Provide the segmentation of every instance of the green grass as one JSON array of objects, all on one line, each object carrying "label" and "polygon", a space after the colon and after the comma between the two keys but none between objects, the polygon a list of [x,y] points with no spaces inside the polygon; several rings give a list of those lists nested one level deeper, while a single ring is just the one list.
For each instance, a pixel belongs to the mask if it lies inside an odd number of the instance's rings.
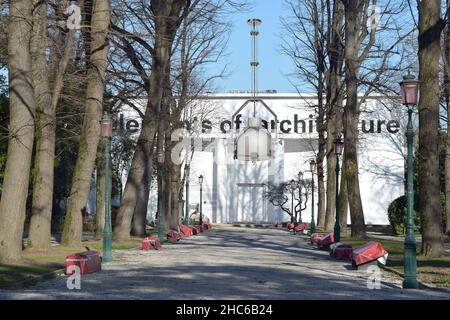
[{"label": "green grass", "polygon": [[16,284],[25,280],[30,280],[38,278],[44,275],[60,269],[64,266],[57,263],[50,263],[41,265],[37,264],[17,265],[8,265],[0,264],[0,288],[10,285]]},{"label": "green grass", "polygon": [[[135,248],[140,247],[142,239],[138,238],[140,239],[132,239],[128,241],[124,242],[113,242],[112,245],[112,249],[115,250],[127,250]],[[101,241],[87,241],[83,242],[83,245],[90,248],[91,249],[102,250],[103,245]]]},{"label": "green grass", "polygon": [[57,263],[64,264],[66,255],[50,255],[30,254],[25,254],[27,255],[23,255],[23,258],[27,260],[38,262],[49,263]]},{"label": "green grass", "polygon": [[[417,275],[418,279],[424,282],[433,284],[441,287],[450,288],[450,254],[447,253],[445,256],[438,258],[429,258],[420,255],[420,248],[418,245],[417,252]],[[388,251],[389,254],[387,262],[387,266],[403,273],[404,263],[403,259],[404,245],[402,241],[379,239],[375,237],[371,237],[366,240],[353,240],[348,237],[343,237],[341,241],[352,245],[353,249],[360,247],[368,241],[373,241],[380,242],[384,248]]]},{"label": "green grass", "polygon": [[[39,280],[43,275],[48,274],[54,271],[65,268],[65,260],[66,256],[73,253],[85,251],[85,247],[92,249],[102,250],[102,240],[93,240],[91,241],[85,241],[82,243],[83,247],[77,248],[72,248],[61,246],[54,246],[47,252],[40,252],[25,250],[22,256],[22,261],[15,264],[0,264],[0,289],[3,287],[17,284],[25,280]],[[112,247],[113,250],[127,250],[140,247],[142,239],[140,238],[133,238],[128,241],[122,242],[113,242]]]}]

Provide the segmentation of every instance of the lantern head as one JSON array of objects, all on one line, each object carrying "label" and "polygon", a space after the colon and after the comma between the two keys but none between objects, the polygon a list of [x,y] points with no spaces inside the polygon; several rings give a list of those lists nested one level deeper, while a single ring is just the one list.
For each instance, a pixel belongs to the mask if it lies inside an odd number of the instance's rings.
[{"label": "lantern head", "polygon": [[341,136],[338,136],[335,141],[334,144],[334,153],[337,157],[338,156],[342,155],[342,153],[344,146],[344,142],[342,140]]},{"label": "lantern head", "polygon": [[190,170],[189,165],[185,165],[184,171],[186,180],[190,180],[189,179]]},{"label": "lantern head", "polygon": [[415,79],[413,75],[408,72],[408,75],[407,75],[403,77],[403,81],[399,83],[400,85],[400,90],[402,102],[403,105],[416,105],[418,100],[419,86],[419,81]]},{"label": "lantern head", "polygon": [[313,174],[315,172],[316,168],[316,163],[314,159],[313,158],[310,162],[310,170]]},{"label": "lantern head", "polygon": [[111,137],[112,135],[112,122],[111,118],[106,111],[105,111],[100,122],[101,124],[101,136],[104,137]]},{"label": "lantern head", "polygon": [[292,189],[295,189],[297,184],[295,180],[293,178],[290,182],[290,185]]},{"label": "lantern head", "polygon": [[157,162],[161,164],[164,163],[165,159],[165,153],[163,151],[159,151],[157,154]]},{"label": "lantern head", "polygon": [[199,178],[199,184],[202,184],[204,179],[203,175],[200,175]]},{"label": "lantern head", "polygon": [[245,129],[238,137],[236,141],[236,158],[239,160],[252,161],[254,162],[264,160],[270,160],[272,153],[272,138],[269,132],[261,126],[261,119],[256,117],[248,118],[248,125]]}]

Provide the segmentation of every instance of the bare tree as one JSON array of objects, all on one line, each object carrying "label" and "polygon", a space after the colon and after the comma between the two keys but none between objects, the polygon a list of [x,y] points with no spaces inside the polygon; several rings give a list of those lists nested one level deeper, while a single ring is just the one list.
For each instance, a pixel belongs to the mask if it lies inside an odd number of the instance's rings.
[{"label": "bare tree", "polygon": [[[129,238],[132,219],[136,208],[141,211],[145,202],[145,210],[147,206],[151,178],[152,158],[154,152],[157,130],[160,134],[165,131],[161,126],[164,121],[163,116],[162,102],[167,75],[168,65],[170,68],[170,53],[177,30],[184,18],[188,14],[192,1],[175,0],[163,2],[151,1],[151,15],[154,20],[154,45],[152,49],[145,41],[138,42],[151,52],[152,60],[152,68],[150,77],[147,76],[142,66],[134,59],[135,51],[130,48],[128,55],[148,85],[148,101],[140,135],[137,144],[118,214],[115,223],[114,237],[118,240],[123,240]],[[138,192],[143,187],[143,193]],[[137,41],[138,37],[133,37]]]},{"label": "bare tree", "polygon": [[[309,194],[311,191],[312,184],[311,180],[303,180],[299,181],[295,181],[295,185],[292,185],[291,182],[286,182],[278,184],[279,185],[270,184],[267,186],[267,190],[264,195],[274,207],[279,207],[291,217],[291,223],[298,224],[298,218],[300,213],[306,209],[309,197]],[[301,202],[299,201],[301,196]]]},{"label": "bare tree", "polygon": [[[213,1],[209,1],[198,9],[194,9],[185,18],[180,28],[180,32],[172,59],[172,81],[170,85],[174,94],[169,122],[168,132],[170,133],[186,124],[186,113],[197,106],[196,101],[204,92],[209,90],[214,79],[224,76],[224,70],[210,74],[205,70],[207,65],[218,62],[224,53],[228,38],[227,36],[230,25],[225,19],[226,15],[227,1],[219,2],[220,7]],[[177,228],[181,219],[182,212],[184,175],[181,171],[182,164],[176,164],[167,158],[166,203],[165,207],[168,214],[167,220],[169,228]],[[170,135],[166,135],[166,148],[172,151],[178,142],[170,140]],[[209,111],[204,110],[205,104],[200,109],[200,119]],[[189,149],[184,151],[189,153]]]},{"label": "bare tree", "polygon": [[[66,17],[61,14],[69,1],[62,1],[57,4],[57,13],[56,39],[52,43],[54,47],[50,47],[52,58],[52,64],[48,66],[46,60],[48,39],[47,38],[48,21],[47,16],[48,6],[46,1],[34,1],[33,22],[33,30],[31,43],[32,49],[33,80],[36,102],[36,134],[35,177],[33,187],[32,212],[27,247],[32,249],[41,250],[49,249],[50,245],[54,174],[56,110],[62,90],[64,77],[68,63],[72,57],[75,37],[74,32],[66,29]],[[48,73],[52,74],[53,82],[49,83]]]},{"label": "bare tree", "polygon": [[[288,202],[290,198],[293,203],[293,198],[292,193],[289,189],[291,188],[289,182],[285,182],[278,185],[268,185],[267,190],[265,196],[274,207],[279,207],[291,217],[291,223],[295,222],[294,210],[289,208],[290,207],[285,206]],[[290,197],[285,193],[291,193]]]},{"label": "bare tree", "polygon": [[86,206],[91,183],[91,178],[95,164],[96,153],[100,137],[100,123],[103,107],[103,97],[105,76],[105,72],[107,64],[108,46],[107,37],[110,21],[110,9],[109,0],[93,0],[92,5],[92,19],[90,27],[89,60],[87,75],[86,108],[83,123],[83,127],[80,140],[77,160],[73,177],[68,210],[66,214],[62,239],[62,244],[70,246],[80,246],[82,234],[82,214]]},{"label": "bare tree", "polygon": [[16,260],[20,258],[22,246],[22,238],[29,182],[29,177],[34,134],[35,102],[33,89],[30,47],[30,39],[32,24],[32,14],[33,2],[29,0],[10,0],[9,5],[8,50],[9,79],[10,117],[9,136],[6,167],[4,173],[2,193],[0,205],[0,263]]},{"label": "bare tree", "polygon": [[[326,73],[328,72],[327,55],[327,35],[329,26],[328,21],[330,18],[327,11],[330,1],[320,0],[296,0],[294,1],[287,1],[287,5],[289,6],[292,16],[282,19],[283,26],[286,31],[286,35],[283,40],[282,51],[292,59],[294,63],[296,71],[292,74],[294,78],[300,81],[300,83],[312,87],[317,95],[317,104],[309,107],[314,108],[317,115],[318,149],[316,157],[318,180],[318,225],[323,225],[325,214],[325,198],[324,163],[326,144],[325,131],[326,133],[326,104],[324,100],[326,88]],[[305,90],[296,85],[297,91]]]},{"label": "bare tree", "polygon": [[[446,143],[445,172],[445,190],[447,203],[449,203],[446,207],[446,233],[450,235],[450,24],[447,20],[446,30],[443,38],[444,50],[443,63],[444,61],[444,95],[445,103],[447,114],[447,132]],[[450,0],[447,0],[447,12],[450,12]]]},{"label": "bare tree", "polygon": [[[187,2],[184,9],[177,18],[176,33],[171,36],[170,50],[160,87],[163,91],[160,101],[162,111],[146,109],[146,113],[155,114],[151,118],[155,123],[144,130],[153,130],[152,141],[148,143],[149,152],[153,154],[157,143],[161,143],[160,147],[165,149],[166,159],[163,169],[157,170],[164,170],[163,190],[165,210],[165,220],[170,228],[177,228],[181,212],[182,192],[182,180],[181,165],[171,163],[171,150],[176,143],[171,140],[171,134],[174,130],[182,127],[183,119],[186,110],[190,108],[193,100],[205,91],[211,81],[220,75],[207,76],[202,67],[207,64],[216,62],[223,51],[223,41],[227,24],[219,18],[225,11],[231,2],[224,0],[204,0],[200,1]],[[131,226],[132,234],[141,234],[145,232],[145,222],[152,170],[145,171],[145,166],[141,165],[141,174],[133,167],[139,163],[133,160],[116,225],[116,238],[126,238]],[[115,30],[135,41],[135,46],[137,50],[128,46],[123,46],[134,68],[145,84],[148,72],[144,64],[138,65],[135,56],[147,56],[139,51],[139,47],[151,47],[144,40],[134,33],[126,32],[120,27],[114,26]],[[129,179],[139,179],[145,177],[143,184],[148,187],[148,191],[141,188],[141,193],[134,191]],[[147,32],[157,33],[154,25],[146,28]],[[146,164],[147,168],[152,168],[151,162]],[[155,19],[152,15],[147,14],[147,18]],[[155,72],[153,64],[151,74]],[[149,52],[155,51],[153,47]]]},{"label": "bare tree", "polygon": [[[360,113],[364,111],[360,108],[372,92],[386,89],[386,83],[397,67],[391,66],[390,58],[394,53],[393,48],[409,34],[403,35],[398,32],[391,42],[386,43],[382,36],[376,43],[376,36],[378,32],[384,32],[392,30],[389,24],[389,18],[402,12],[403,5],[394,6],[388,1],[381,12],[376,12],[379,4],[376,0],[347,1],[343,1],[345,12],[345,68],[346,102],[344,110],[344,121],[343,125],[345,138],[345,150],[344,161],[346,185],[350,210],[352,238],[365,238],[365,223],[359,183],[357,147],[359,146],[359,136],[358,125]],[[358,89],[365,89],[364,94],[358,99]],[[383,18],[387,21],[383,23],[379,21]]]},{"label": "bare tree", "polygon": [[440,201],[439,162],[439,155],[438,148],[440,95],[439,72],[439,60],[441,56],[440,40],[442,31],[445,25],[444,21],[441,17],[441,1],[437,0],[417,1],[419,16],[419,78],[421,85],[421,91],[419,104],[419,209],[422,219],[422,254],[431,257],[438,257],[444,254],[442,219]]},{"label": "bare tree", "polygon": [[[347,186],[352,224],[352,236],[356,238],[365,238],[365,223],[359,185],[357,152],[358,138],[359,100],[358,102],[358,74],[361,63],[366,57],[371,47],[375,41],[375,27],[373,23],[369,36],[366,30],[366,26],[369,1],[344,1],[345,13],[345,78],[347,93],[346,104],[344,114],[344,130],[346,146],[345,149],[345,160],[344,165],[346,170]],[[370,37],[369,43],[360,57],[360,47],[366,35]]]},{"label": "bare tree", "polygon": [[[326,104],[327,102],[326,129],[327,134],[326,141],[326,155],[327,161],[326,167],[327,171],[326,182],[326,211],[325,215],[318,225],[328,231],[333,230],[335,215],[335,194],[336,180],[335,176],[336,162],[336,158],[334,154],[334,142],[336,138],[340,133],[342,129],[343,82],[342,79],[342,71],[344,59],[344,37],[343,33],[344,11],[343,3],[340,1],[334,1],[331,9],[328,1],[328,14],[331,15],[330,11],[332,10],[332,18],[329,23],[329,30],[327,43],[327,47],[329,62],[329,70],[327,78],[327,91]],[[344,181],[346,176],[342,175]]]}]

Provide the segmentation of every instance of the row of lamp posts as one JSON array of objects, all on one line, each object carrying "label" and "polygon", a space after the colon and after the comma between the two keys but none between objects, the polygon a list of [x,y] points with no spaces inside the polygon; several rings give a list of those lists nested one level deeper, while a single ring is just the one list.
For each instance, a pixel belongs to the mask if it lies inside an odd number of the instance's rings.
[{"label": "row of lamp posts", "polygon": [[[186,193],[185,206],[185,210],[184,225],[189,225],[189,182],[190,184],[189,178],[190,166],[186,164],[185,169],[185,183]],[[202,207],[203,198],[202,200],[202,187],[204,178],[202,174],[198,177],[198,181],[200,186],[200,195],[199,214],[200,212],[199,222],[200,226],[203,222]]]},{"label": "row of lamp posts", "polygon": [[[344,144],[341,138],[339,137],[335,140],[334,147],[334,153],[336,156],[336,213],[334,231],[336,242],[340,242],[340,232],[339,209],[339,191],[338,187],[339,173],[339,156],[342,155],[342,152]],[[311,199],[312,206],[311,207],[311,220],[310,224],[311,234],[316,232],[316,228],[314,214],[314,195],[315,189],[314,182],[314,176],[316,169],[317,164],[313,158],[310,163],[311,178],[311,186],[312,190]],[[299,204],[301,209],[302,198],[301,193],[302,191],[301,186],[301,182],[303,179],[303,172],[300,171],[298,174],[299,198]],[[293,203],[294,196],[293,192],[297,185],[296,181],[292,179],[290,183],[291,185],[291,212],[294,212],[294,208]],[[300,223],[302,222],[301,217],[301,210],[300,213]]]},{"label": "row of lamp posts", "polygon": [[[314,194],[315,190],[314,185],[314,176],[316,168],[316,163],[314,159],[312,159],[309,164],[310,164],[311,178],[312,178],[311,183],[311,187],[312,191],[311,200],[312,205],[311,206],[311,220],[310,224],[311,234],[316,232],[316,228],[314,216]],[[300,221],[298,222],[302,223],[301,213],[302,197],[302,186],[301,182],[303,181],[303,173],[301,170],[298,174],[299,201],[299,209],[300,215],[299,217]],[[293,204],[294,194],[293,194],[295,187],[296,189],[297,184],[295,180],[291,180],[291,188],[292,192],[291,197],[291,212],[294,212],[294,208]]]},{"label": "row of lamp posts", "polygon": [[[412,121],[413,108],[418,103],[419,81],[415,79],[409,72],[400,83],[402,104],[406,106],[408,110],[407,141],[407,218],[406,235],[404,245],[404,275],[403,288],[418,288],[416,273],[417,264],[416,259],[416,243],[414,235],[413,205],[414,201],[413,174],[413,147],[414,133]],[[105,184],[105,221],[103,233],[103,262],[108,262],[112,261],[112,239],[111,216],[111,197],[110,174],[109,170],[110,166],[110,152],[112,132],[112,121],[109,115],[105,112],[101,120],[101,134],[104,146]],[[340,242],[339,199],[339,158],[342,154],[344,143],[340,136],[334,141],[334,153],[336,157],[336,192],[335,196],[336,202],[334,233],[335,242]],[[160,175],[159,184],[159,188],[160,192],[159,197],[158,232],[160,240],[162,240],[164,231],[164,209],[162,177]],[[312,176],[312,198],[311,221],[311,233],[315,233],[314,208],[314,175],[316,168],[316,161],[310,160],[310,169]],[[188,197],[189,193],[189,166],[185,166],[186,188],[185,224],[188,224],[189,201]],[[202,193],[203,175],[199,175],[200,193],[200,204],[199,208],[200,214],[199,224],[202,224]],[[162,167],[164,160],[164,152],[158,153],[158,165]],[[300,205],[301,210],[301,181],[303,177],[303,173],[299,171]],[[162,175],[162,170],[158,171]],[[292,203],[292,213],[293,211],[293,201]]]},{"label": "row of lamp posts", "polygon": [[[416,243],[414,233],[414,216],[413,212],[414,196],[413,171],[413,151],[414,133],[412,117],[414,105],[417,105],[419,93],[419,86],[420,82],[412,75],[409,72],[400,83],[401,103],[406,106],[408,110],[408,121],[406,134],[407,140],[407,208],[406,231],[406,235],[404,243],[404,275],[403,288],[410,288],[417,289],[419,286],[417,279]],[[334,153],[336,157],[336,211],[334,231],[335,242],[340,242],[339,200],[339,158],[342,154],[344,143],[339,136],[334,143]]]}]

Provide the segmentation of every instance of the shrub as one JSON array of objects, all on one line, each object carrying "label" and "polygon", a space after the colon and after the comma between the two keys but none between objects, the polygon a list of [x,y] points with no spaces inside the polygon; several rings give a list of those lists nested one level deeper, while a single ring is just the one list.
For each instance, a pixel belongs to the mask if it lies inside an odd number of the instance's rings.
[{"label": "shrub", "polygon": [[[388,211],[388,216],[392,229],[394,235],[400,234],[404,235],[406,231],[406,227],[407,203],[406,196],[401,196],[393,201],[389,206]],[[414,219],[415,231],[421,231],[421,220],[419,214],[416,210],[418,206],[418,196],[416,193],[415,197],[414,210]],[[443,228],[444,233],[446,229],[446,204],[445,195],[442,191],[440,194],[440,202],[442,210]]]},{"label": "shrub", "polygon": [[[404,195],[394,200],[389,206],[388,211],[388,216],[392,229],[393,235],[405,234],[406,230],[407,205],[407,199]],[[420,230],[421,225],[420,222],[420,218],[418,214],[415,210],[417,206],[417,198],[415,195],[414,214],[414,219],[415,231]]]}]

